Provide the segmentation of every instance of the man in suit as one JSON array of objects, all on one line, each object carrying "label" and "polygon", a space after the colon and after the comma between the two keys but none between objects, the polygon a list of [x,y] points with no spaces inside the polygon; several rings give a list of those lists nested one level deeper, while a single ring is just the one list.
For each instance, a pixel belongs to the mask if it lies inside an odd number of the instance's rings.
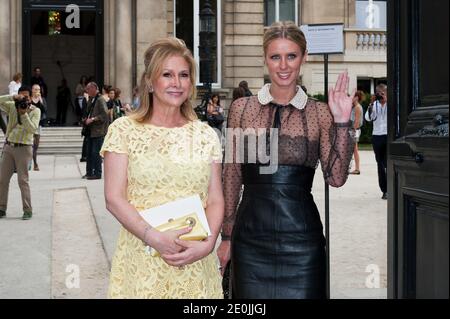
[{"label": "man in suit", "polygon": [[86,174],[84,177],[89,180],[101,179],[102,175],[102,160],[99,153],[103,143],[104,138],[107,132],[108,124],[108,119],[106,102],[99,92],[98,85],[94,82],[87,83],[86,90],[90,99],[88,105],[88,111],[86,119],[84,120],[84,124],[87,129],[89,136],[87,140],[87,151]]},{"label": "man in suit", "polygon": [[82,153],[81,157],[80,162],[86,162],[87,160],[87,142],[89,137],[87,134],[89,129],[85,128],[84,122],[87,117],[88,113],[88,103],[89,97],[87,93],[84,93],[84,95],[82,99],[78,98],[78,96],[75,100],[75,102],[76,108],[75,106],[77,117],[78,115],[78,122],[75,124],[83,126],[83,128],[81,134],[83,136]]}]

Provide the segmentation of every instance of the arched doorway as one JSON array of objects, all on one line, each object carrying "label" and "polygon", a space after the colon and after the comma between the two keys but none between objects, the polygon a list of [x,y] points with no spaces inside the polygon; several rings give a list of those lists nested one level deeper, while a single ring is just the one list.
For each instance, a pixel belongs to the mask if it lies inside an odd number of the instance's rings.
[{"label": "arched doorway", "polygon": [[75,124],[76,118],[73,108],[77,107],[74,102],[75,88],[82,75],[90,77],[101,86],[103,81],[103,0],[47,1],[23,0],[22,4],[23,12],[22,18],[23,24],[23,63],[24,83],[30,83],[34,68],[39,67],[48,89],[47,90],[48,118],[54,120],[49,123],[56,125],[62,125],[56,122],[56,101],[58,89],[63,79],[67,79],[67,85],[71,92],[71,102],[67,107],[67,112],[65,124],[69,126]]}]

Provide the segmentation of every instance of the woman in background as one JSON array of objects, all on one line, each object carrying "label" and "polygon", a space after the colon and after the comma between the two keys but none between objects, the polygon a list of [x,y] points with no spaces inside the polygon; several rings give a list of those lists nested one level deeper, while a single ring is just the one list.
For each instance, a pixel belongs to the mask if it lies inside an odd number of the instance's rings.
[{"label": "woman in background", "polygon": [[42,127],[42,122],[46,119],[47,107],[45,100],[41,97],[41,87],[37,84],[33,84],[32,89],[31,104],[35,106],[41,110],[41,115],[39,127],[34,135],[33,146],[33,155],[34,171],[38,171],[40,170],[39,166],[37,162],[37,153],[39,146],[40,142],[40,138]]},{"label": "woman in background", "polygon": [[18,93],[18,91],[22,84],[22,80],[23,76],[22,73],[16,73],[14,76],[12,81],[8,84],[9,95],[17,95]]},{"label": "woman in background", "polygon": [[207,106],[207,116],[208,124],[212,127],[221,130],[223,122],[224,122],[223,109],[220,104],[220,98],[218,94],[213,94]]},{"label": "woman in background", "polygon": [[363,109],[360,103],[364,98],[364,93],[361,91],[357,91],[353,100],[353,105],[352,109],[351,118],[352,123],[355,130],[355,145],[354,149],[355,169],[348,174],[360,175],[360,158],[358,148],[358,144],[361,133],[361,127],[363,124]]}]

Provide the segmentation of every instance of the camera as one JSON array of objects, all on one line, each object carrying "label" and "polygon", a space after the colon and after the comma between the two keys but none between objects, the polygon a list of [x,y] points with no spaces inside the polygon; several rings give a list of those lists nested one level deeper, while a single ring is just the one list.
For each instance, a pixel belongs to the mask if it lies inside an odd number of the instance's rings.
[{"label": "camera", "polygon": [[28,108],[30,104],[26,99],[21,99],[23,100],[15,101],[15,104],[16,108],[19,108],[24,110]]},{"label": "camera", "polygon": [[383,98],[383,96],[377,93],[375,96],[375,97],[377,101],[381,101]]}]

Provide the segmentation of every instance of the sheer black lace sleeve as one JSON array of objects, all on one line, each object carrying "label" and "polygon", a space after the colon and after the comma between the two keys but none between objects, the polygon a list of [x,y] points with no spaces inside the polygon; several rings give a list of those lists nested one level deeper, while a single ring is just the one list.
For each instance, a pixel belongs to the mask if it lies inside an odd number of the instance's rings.
[{"label": "sheer black lace sleeve", "polygon": [[326,182],[333,187],[340,187],[347,181],[349,166],[352,156],[354,148],[354,131],[351,127],[350,123],[347,125],[338,124],[334,123],[334,120],[328,105],[324,103],[317,102],[316,105],[317,114],[320,130],[320,160],[322,169]]},{"label": "sheer black lace sleeve", "polygon": [[242,113],[249,98],[242,98],[235,101],[230,107],[227,123],[227,137],[225,151],[223,185],[225,204],[225,213],[222,231],[222,239],[226,240],[230,239],[231,233],[233,228],[236,215],[236,209],[239,202],[240,192],[242,187],[241,164],[237,159],[237,147],[239,144],[239,135],[237,131],[235,135],[233,130],[240,130]]}]

